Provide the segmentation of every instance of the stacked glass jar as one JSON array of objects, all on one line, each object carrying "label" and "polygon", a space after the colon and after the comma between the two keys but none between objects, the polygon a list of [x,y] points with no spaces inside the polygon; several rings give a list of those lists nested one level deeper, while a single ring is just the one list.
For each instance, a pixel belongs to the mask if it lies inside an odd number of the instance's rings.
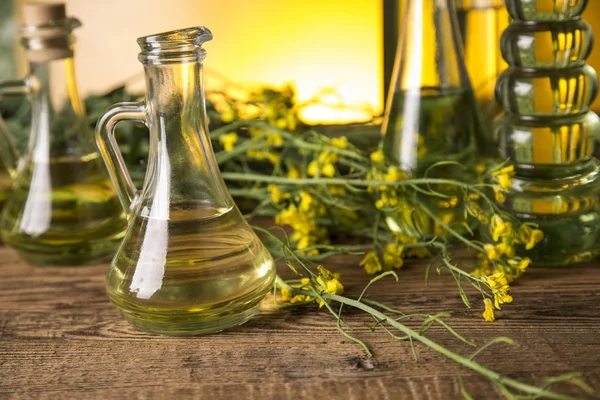
[{"label": "stacked glass jar", "polygon": [[585,63],[593,44],[592,28],[580,18],[588,0],[507,0],[506,5],[513,21],[503,34],[501,45],[503,57],[510,66],[499,78],[496,87],[496,97],[506,113],[496,121],[495,137],[501,154],[514,164],[516,174],[503,206],[516,214],[521,220],[537,224],[545,233],[544,242],[521,255],[530,257],[536,264],[565,265],[592,258],[600,253],[600,208],[598,202],[598,191],[600,187],[600,163],[593,157],[594,137],[600,133],[600,119],[588,109],[597,94],[598,84],[596,72]]}]

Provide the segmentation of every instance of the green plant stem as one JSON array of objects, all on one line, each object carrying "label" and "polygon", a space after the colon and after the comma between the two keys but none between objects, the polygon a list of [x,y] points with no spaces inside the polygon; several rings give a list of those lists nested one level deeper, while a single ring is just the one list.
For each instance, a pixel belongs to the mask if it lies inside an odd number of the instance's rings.
[{"label": "green plant stem", "polygon": [[[526,393],[538,396],[544,396],[551,399],[568,400],[577,400],[578,398],[560,394],[534,386],[526,384],[504,376],[494,371],[487,368],[473,360],[456,353],[448,349],[427,337],[422,335],[383,313],[359,301],[342,296],[327,293],[323,293],[322,296],[327,299],[359,309],[371,315],[379,320],[383,320],[406,335],[453,360],[461,365],[477,372],[493,382],[513,388]],[[306,295],[311,295],[312,292],[294,289],[292,290],[295,292]]]},{"label": "green plant stem", "polygon": [[[325,142],[321,143],[312,143],[303,139],[303,136],[277,128],[264,121],[238,121],[211,131],[211,139],[215,139],[224,134],[238,129],[244,127],[253,127],[276,133],[282,136],[287,142],[292,144],[299,149],[303,150],[318,151],[320,152],[325,151],[333,152],[342,155],[351,159],[366,161],[368,159],[355,150],[345,149],[333,146]],[[249,140],[255,140],[262,136],[267,136],[264,134]]]},{"label": "green plant stem", "polygon": [[449,233],[467,246],[475,249],[480,252],[486,251],[480,246],[469,240],[459,233],[457,232],[444,222],[433,212],[429,208],[425,206],[421,205],[420,209],[424,212],[447,232]]},{"label": "green plant stem", "polygon": [[385,181],[357,179],[333,178],[291,178],[268,175],[249,174],[230,172],[225,172],[221,174],[225,180],[236,181],[264,182],[273,184],[288,185],[304,185],[308,186],[327,185],[349,185],[361,187],[378,186],[405,186],[435,184],[444,184],[470,189],[472,185],[462,182],[453,180],[432,178],[414,179],[410,179],[398,181]]}]

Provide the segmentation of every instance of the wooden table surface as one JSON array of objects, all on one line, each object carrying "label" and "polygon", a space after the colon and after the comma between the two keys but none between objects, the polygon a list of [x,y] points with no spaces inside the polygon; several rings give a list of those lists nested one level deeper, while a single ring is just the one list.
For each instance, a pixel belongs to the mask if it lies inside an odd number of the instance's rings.
[{"label": "wooden table surface", "polygon": [[[416,343],[418,361],[414,361],[409,343],[393,341],[381,328],[372,333],[367,326],[373,321],[358,312],[349,312],[345,318],[356,328],[355,333],[367,342],[374,351],[374,360],[367,359],[359,347],[338,333],[335,322],[326,312],[313,309],[277,310],[266,299],[259,317],[243,326],[217,335],[192,338],[175,338],[152,336],[132,329],[109,302],[104,292],[105,265],[67,268],[34,268],[20,261],[12,250],[0,247],[0,398],[136,398],[277,399],[460,399],[456,363]],[[466,309],[459,298],[455,285],[449,276],[431,275],[428,287],[424,281],[424,263],[410,261],[399,273],[400,281],[383,280],[370,291],[370,297],[410,312],[452,312],[448,322],[469,339],[481,344],[496,336],[508,336],[519,342],[519,347],[500,346],[486,350],[477,358],[480,362],[514,378],[529,379],[536,375],[557,375],[574,371],[581,371],[593,387],[600,389],[600,266],[587,264],[567,269],[532,269],[513,287],[514,303],[504,307],[496,323],[485,323],[481,317],[480,299],[473,291],[469,295],[478,309]],[[339,257],[326,264],[332,269],[342,272],[348,295],[358,295],[368,280],[355,257]],[[463,379],[475,399],[494,399],[500,396],[475,373],[463,369]],[[428,336],[456,351],[470,354],[472,349],[458,342],[441,329],[433,328]]]}]

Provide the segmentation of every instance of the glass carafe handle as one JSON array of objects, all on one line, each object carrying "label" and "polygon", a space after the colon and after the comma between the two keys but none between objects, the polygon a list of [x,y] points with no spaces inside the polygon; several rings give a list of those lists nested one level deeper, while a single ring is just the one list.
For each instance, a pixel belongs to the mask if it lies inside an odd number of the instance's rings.
[{"label": "glass carafe handle", "polygon": [[[19,158],[19,154],[14,144],[9,132],[0,115],[0,158],[6,169],[13,178],[15,177],[18,158]],[[25,95],[29,94],[31,90],[29,80],[11,80],[0,82],[0,102],[2,99],[3,95]]]},{"label": "glass carafe handle", "polygon": [[115,188],[120,201],[125,211],[129,213],[137,193],[137,190],[132,180],[122,155],[115,137],[115,128],[118,123],[122,121],[133,121],[147,124],[146,106],[144,102],[137,103],[133,102],[123,102],[111,106],[102,116],[99,120],[96,127],[96,140],[101,154],[107,167],[109,174]]}]

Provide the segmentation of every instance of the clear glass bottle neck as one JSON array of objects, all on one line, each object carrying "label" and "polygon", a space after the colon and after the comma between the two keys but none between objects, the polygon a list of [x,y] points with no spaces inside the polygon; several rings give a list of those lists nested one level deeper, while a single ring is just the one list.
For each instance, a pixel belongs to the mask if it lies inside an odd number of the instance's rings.
[{"label": "clear glass bottle neck", "polygon": [[404,9],[404,13],[399,36],[395,73],[396,85],[396,90],[405,91],[417,91],[423,88],[462,88],[466,85],[470,86],[463,58],[463,50],[459,38],[455,9],[452,0],[407,0]]},{"label": "clear glass bottle neck", "polygon": [[30,73],[28,79],[29,87],[33,96],[37,98],[44,98],[49,100],[54,110],[57,111],[64,107],[68,107],[72,108],[76,116],[81,118],[85,118],[85,109],[84,104],[79,94],[75,73],[74,60],[72,56],[66,58],[44,62],[30,63]]},{"label": "clear glass bottle neck", "polygon": [[214,154],[208,132],[203,85],[203,70],[201,62],[180,62],[182,63],[145,64],[147,92],[147,123],[150,130],[150,144],[148,169],[142,196],[142,206],[152,201],[151,216],[158,218],[167,218],[170,209],[177,203],[202,202],[215,209],[229,209],[233,204],[221,176]]},{"label": "clear glass bottle neck", "polygon": [[85,156],[96,152],[92,136],[88,127],[84,104],[79,94],[75,73],[73,56],[41,62],[30,62],[30,73],[26,80],[30,100],[32,108],[32,122],[29,149],[34,155],[37,161],[46,162],[46,158],[66,156]]},{"label": "clear glass bottle neck", "polygon": [[147,98],[149,117],[154,119],[150,124],[165,122],[168,117],[187,116],[194,121],[186,119],[186,123],[194,123],[204,119],[203,70],[201,63],[191,62],[183,63],[157,64],[145,64],[145,69],[147,93]]}]

